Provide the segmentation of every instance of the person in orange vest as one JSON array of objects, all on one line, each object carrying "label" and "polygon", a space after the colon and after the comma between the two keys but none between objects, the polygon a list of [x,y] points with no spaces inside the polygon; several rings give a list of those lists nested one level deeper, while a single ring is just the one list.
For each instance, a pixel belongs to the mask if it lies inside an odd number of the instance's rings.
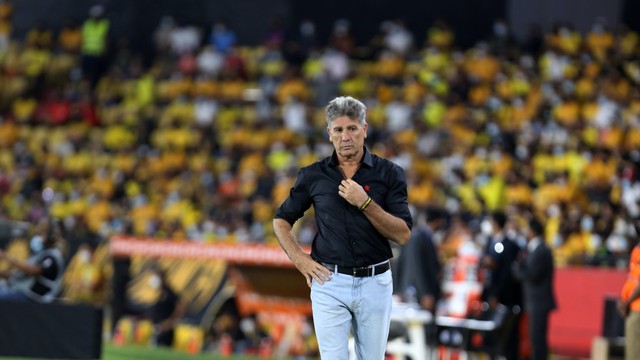
[{"label": "person in orange vest", "polygon": [[621,292],[621,296],[618,302],[618,309],[625,319],[625,360],[640,359],[640,242],[632,250],[629,263],[629,272]]}]

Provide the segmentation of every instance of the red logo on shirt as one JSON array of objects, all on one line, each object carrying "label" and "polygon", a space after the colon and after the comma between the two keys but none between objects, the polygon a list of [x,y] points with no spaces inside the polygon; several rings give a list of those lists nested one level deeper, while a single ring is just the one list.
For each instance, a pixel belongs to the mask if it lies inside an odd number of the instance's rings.
[{"label": "red logo on shirt", "polygon": [[365,185],[364,188],[365,191],[369,191],[370,190],[370,186],[369,185]]}]

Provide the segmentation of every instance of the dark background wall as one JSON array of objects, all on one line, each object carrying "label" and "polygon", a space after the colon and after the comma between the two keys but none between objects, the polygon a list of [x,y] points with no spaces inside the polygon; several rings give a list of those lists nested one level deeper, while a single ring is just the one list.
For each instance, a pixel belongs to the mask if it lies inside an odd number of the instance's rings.
[{"label": "dark background wall", "polygon": [[634,0],[624,0],[622,7],[622,21],[636,31],[640,33],[640,1]]},{"label": "dark background wall", "polygon": [[404,19],[415,36],[416,42],[422,44],[426,36],[426,31],[436,19],[444,19],[455,29],[457,42],[462,46],[468,46],[489,33],[494,18],[505,16],[506,0],[425,0],[421,1],[409,0],[379,0],[359,1],[337,0],[311,1],[299,1],[291,0],[291,14],[294,19],[310,18],[323,20],[318,22],[318,28],[322,34],[328,34],[336,18],[346,18],[350,20],[353,34],[361,41],[365,41],[371,38],[378,30],[382,21],[394,19]]},{"label": "dark background wall", "polygon": [[322,39],[326,38],[337,19],[344,18],[350,21],[352,30],[359,42],[367,41],[376,33],[382,21],[397,18],[404,18],[419,40],[423,40],[427,29],[436,18],[444,18],[457,30],[457,38],[464,44],[470,44],[488,32],[493,18],[505,16],[506,0],[428,0],[424,1],[404,0],[370,0],[366,1],[334,0],[312,1],[288,0],[244,0],[222,1],[192,0],[116,0],[106,1],[80,0],[14,0],[14,27],[17,34],[22,36],[30,26],[39,20],[44,20],[48,25],[58,28],[70,17],[80,21],[86,18],[89,8],[96,3],[104,5],[113,24],[116,36],[127,36],[138,45],[144,46],[162,16],[169,15],[200,25],[208,32],[214,20],[224,18],[233,28],[243,43],[258,44],[263,38],[273,18],[281,18],[287,30],[296,31],[301,19],[308,18],[315,20]]},{"label": "dark background wall", "polygon": [[583,32],[599,16],[605,16],[612,25],[623,21],[640,31],[640,2],[633,0],[455,0],[369,0],[365,1],[347,0],[325,0],[319,1],[297,0],[100,0],[13,0],[14,10],[14,28],[18,36],[22,36],[37,20],[44,20],[50,26],[57,28],[69,17],[80,21],[84,19],[91,5],[99,3],[105,6],[112,22],[115,37],[128,37],[135,46],[143,49],[151,46],[151,34],[162,16],[171,15],[201,26],[207,35],[214,20],[225,19],[238,35],[240,42],[254,45],[262,41],[271,21],[279,17],[288,31],[296,31],[301,19],[310,18],[316,21],[321,41],[326,39],[334,22],[341,17],[350,20],[352,31],[359,43],[367,42],[378,30],[381,21],[403,17],[421,45],[428,27],[438,18],[444,19],[455,28],[458,45],[465,47],[486,36],[491,30],[491,22],[498,17],[508,18],[517,36],[523,38],[530,24],[537,23],[548,29],[552,22],[559,20],[571,21]]},{"label": "dark background wall", "polygon": [[[546,31],[550,30],[554,23],[560,21],[570,21],[579,31],[584,32],[588,31],[596,19],[601,18],[606,19],[610,26],[614,26],[623,21],[621,16],[625,0],[608,0],[604,1],[596,0],[541,0],[537,1],[523,0],[510,0],[508,6],[508,17],[515,35],[521,39],[527,35],[529,30],[530,24],[538,24]],[[628,4],[635,1],[627,0]]]},{"label": "dark background wall", "polygon": [[19,37],[23,36],[30,27],[38,21],[43,20],[51,27],[58,28],[68,19],[74,19],[81,23],[87,16],[90,7],[95,4],[103,5],[112,24],[112,32],[115,39],[128,38],[135,47],[144,49],[151,47],[152,34],[163,16],[169,15],[177,19],[181,18],[190,23],[200,26],[207,36],[213,22],[219,19],[225,19],[234,30],[242,43],[255,44],[262,40],[272,19],[278,17],[290,19],[288,0],[234,0],[230,1],[192,0],[110,0],[105,1],[83,0],[13,0],[14,13],[13,20],[15,33]]}]

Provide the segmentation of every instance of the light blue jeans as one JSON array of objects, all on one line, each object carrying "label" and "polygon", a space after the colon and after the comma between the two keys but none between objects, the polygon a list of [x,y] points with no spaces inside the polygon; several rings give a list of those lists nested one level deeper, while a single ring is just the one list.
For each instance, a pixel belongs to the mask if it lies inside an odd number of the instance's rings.
[{"label": "light blue jeans", "polygon": [[313,280],[311,288],[311,296],[314,325],[322,360],[348,360],[348,345],[349,333],[351,329],[355,342],[355,349],[357,360],[384,360],[389,329],[392,300],[392,278],[391,269],[386,272],[369,277],[356,277],[333,272],[331,280],[325,282],[321,285]]}]

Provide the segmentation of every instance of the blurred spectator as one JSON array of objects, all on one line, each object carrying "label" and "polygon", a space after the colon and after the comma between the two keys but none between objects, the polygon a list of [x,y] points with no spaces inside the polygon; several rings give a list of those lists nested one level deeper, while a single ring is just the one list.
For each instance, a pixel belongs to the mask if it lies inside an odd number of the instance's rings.
[{"label": "blurred spectator", "polygon": [[436,47],[443,51],[449,50],[453,44],[455,38],[453,30],[450,27],[443,19],[436,19],[432,25],[427,31],[427,37],[426,41],[427,45]]},{"label": "blurred spectator", "polygon": [[355,44],[355,40],[353,36],[350,31],[351,23],[346,19],[342,18],[335,21],[329,41],[329,45],[338,51],[348,56],[351,56],[354,49]]},{"label": "blurred spectator", "polygon": [[184,19],[178,19],[175,27],[171,28],[169,38],[169,46],[173,54],[178,57],[185,54],[189,54],[195,52],[199,47],[201,43],[201,37],[202,35],[199,29],[194,25],[188,22]]},{"label": "blurred spectator", "polygon": [[224,356],[228,356],[233,354],[235,344],[243,341],[244,337],[243,333],[240,327],[240,320],[236,309],[228,309],[227,310],[221,311],[215,320],[212,326],[212,332],[214,337],[217,341],[216,345],[217,347],[217,352]]},{"label": "blurred spectator", "polygon": [[298,41],[301,48],[304,53],[307,54],[314,48],[316,47],[318,41],[316,31],[316,25],[312,19],[305,19],[299,24],[298,34],[299,38]]},{"label": "blurred spectator", "polygon": [[499,18],[494,20],[492,28],[492,33],[489,39],[489,45],[493,53],[498,56],[514,59],[517,52],[517,43],[511,32],[509,25],[505,19]]},{"label": "blurred spectator", "polygon": [[78,54],[82,47],[82,30],[78,24],[74,19],[68,19],[63,26],[59,33],[58,38],[57,44],[63,51],[68,52],[74,54]]},{"label": "blurred spectator", "polygon": [[532,348],[532,360],[544,360],[548,358],[548,338],[549,315],[556,307],[555,296],[553,292],[554,271],[553,256],[549,248],[543,240],[543,227],[537,220],[531,219],[525,231],[527,242],[526,258],[514,264],[515,277],[522,279],[524,286],[525,309],[528,315],[529,335]]},{"label": "blurred spectator", "polygon": [[512,219],[508,224],[507,216],[501,212],[496,212],[487,216],[481,224],[482,232],[488,236],[486,245],[480,265],[485,269],[485,274],[482,300],[488,303],[489,310],[494,310],[498,304],[506,305],[513,317],[512,326],[509,332],[508,340],[504,342],[505,348],[499,351],[507,360],[515,360],[519,359],[520,327],[520,315],[523,305],[521,281],[514,276],[512,268],[522,250],[517,242],[517,228]]},{"label": "blurred spectator", "polygon": [[171,40],[172,34],[175,28],[175,22],[172,16],[163,16],[153,34],[153,39],[156,51],[159,57],[169,52],[171,48]]},{"label": "blurred spectator", "polygon": [[66,288],[64,292],[66,296],[70,301],[87,303],[99,306],[104,306],[107,302],[109,293],[107,289],[108,283],[108,275],[104,269],[105,266],[99,260],[94,248],[88,243],[83,243],[77,249],[64,274],[64,281]]},{"label": "blurred spectator", "polygon": [[605,18],[598,18],[585,38],[585,45],[594,57],[600,61],[605,61],[609,52],[614,48],[614,37],[607,25]]},{"label": "blurred spectator", "polygon": [[397,19],[399,20],[385,22],[382,26],[386,26],[385,31],[384,45],[388,49],[401,56],[405,56],[409,51],[413,45],[413,34],[407,29],[403,20]]},{"label": "blurred spectator", "polygon": [[[45,77],[47,68],[50,62],[52,53],[50,47],[46,45],[49,40],[40,40],[40,34],[32,37],[34,40],[27,44],[26,48],[19,57],[19,65],[25,76],[26,84],[26,91],[33,96],[43,96],[45,88]],[[45,39],[49,39],[46,35],[42,35]],[[43,30],[47,34],[50,32]]]},{"label": "blurred spectator", "polygon": [[257,314],[253,313],[247,316],[242,318],[239,323],[239,328],[242,334],[242,338],[236,341],[234,345],[234,350],[236,353],[248,355],[256,355],[260,354],[260,350],[265,342],[271,342],[270,338],[263,325],[259,320]]},{"label": "blurred spectator", "polygon": [[60,90],[53,90],[40,104],[36,114],[38,121],[44,124],[57,125],[65,124],[69,120],[71,108],[71,102],[65,98],[64,93]]},{"label": "blurred spectator", "polygon": [[197,57],[197,68],[199,72],[206,76],[213,77],[218,75],[224,63],[224,56],[212,46],[210,45],[202,48],[200,52]]},{"label": "blurred spectator", "polygon": [[9,0],[0,0],[0,55],[2,55],[7,51],[9,47],[10,39],[12,28],[12,21],[11,23],[13,7]]},{"label": "blurred spectator", "polygon": [[154,340],[156,345],[171,347],[173,343],[175,329],[177,325],[182,319],[186,311],[187,305],[186,301],[179,296],[168,281],[166,271],[159,269],[155,269],[149,276],[149,284],[152,289],[158,292],[158,296],[156,302],[152,305],[150,317],[154,325]]},{"label": "blurred spectator", "polygon": [[288,129],[297,134],[304,135],[308,134],[310,128],[307,122],[307,110],[305,104],[295,95],[293,95],[288,97],[288,98],[283,105],[282,113],[284,124]]},{"label": "blurred spectator", "polygon": [[27,46],[29,46],[47,49],[52,49],[53,45],[53,31],[49,28],[44,20],[40,20],[27,32],[25,41]]},{"label": "blurred spectator", "polygon": [[423,211],[419,211],[416,217],[416,223],[412,231],[412,236],[408,244],[403,248],[397,261],[395,274],[398,280],[395,292],[406,302],[416,302],[423,308],[435,314],[441,296],[442,266],[437,250],[438,242],[435,238],[441,238],[447,230],[448,223],[447,214],[443,209],[435,208],[430,208]]},{"label": "blurred spectator", "polygon": [[227,22],[220,20],[213,24],[209,38],[209,43],[214,46],[216,50],[225,55],[233,46],[235,46],[237,41],[235,32],[229,28]]},{"label": "blurred spectator", "polygon": [[0,260],[6,261],[12,270],[1,277],[7,278],[7,287],[0,289],[0,299],[30,300],[45,303],[53,302],[59,294],[61,281],[65,267],[62,252],[58,246],[62,246],[61,230],[57,220],[42,220],[38,225],[35,234],[30,241],[31,256],[25,261],[8,256],[4,251],[0,251]]},{"label": "blurred spectator", "polygon": [[110,21],[105,18],[105,10],[103,6],[99,5],[93,5],[89,11],[89,18],[84,21],[82,28],[82,66],[83,74],[89,81],[94,89],[105,70],[106,62],[106,56],[109,50],[108,45],[110,29]]},{"label": "blurred spectator", "polygon": [[283,21],[280,17],[276,17],[271,19],[265,36],[264,42],[265,46],[270,48],[281,49],[284,43],[285,39],[285,33],[283,27]]}]

